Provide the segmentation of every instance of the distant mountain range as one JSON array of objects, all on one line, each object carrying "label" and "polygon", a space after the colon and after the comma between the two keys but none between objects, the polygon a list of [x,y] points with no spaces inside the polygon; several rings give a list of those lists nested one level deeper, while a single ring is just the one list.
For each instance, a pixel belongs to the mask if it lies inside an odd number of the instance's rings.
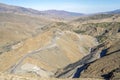
[{"label": "distant mountain range", "polygon": [[45,11],[41,11],[42,13],[52,15],[58,15],[62,17],[69,16],[67,17],[74,16],[78,16],[76,17],[84,15],[83,13],[70,12],[62,10],[47,10]]},{"label": "distant mountain range", "polygon": [[61,18],[66,19],[67,19],[75,17],[78,17],[83,15],[85,14],[79,13],[71,12],[60,10],[52,10],[40,11],[29,8],[27,8],[16,6],[9,5],[1,3],[0,4],[0,12],[4,12],[7,13],[5,12],[10,13],[16,13],[21,14],[25,14],[29,15],[27,14],[32,15],[43,16],[47,17],[46,16],[48,17],[57,18],[63,19]]},{"label": "distant mountain range", "polygon": [[[35,10],[30,8],[26,8],[22,7],[9,5],[1,3],[0,4],[0,13],[12,13],[23,14],[27,15],[38,16],[46,18],[50,19],[49,18],[53,19],[57,20],[55,19],[60,20],[69,20],[77,18],[81,16],[82,16],[86,15],[84,13],[70,12],[62,10],[49,10],[43,11]],[[106,12],[100,13],[96,13],[99,14],[120,14],[120,9],[117,9],[117,10]]]},{"label": "distant mountain range", "polygon": [[117,9],[117,10],[106,12],[108,14],[120,14],[120,9]]}]

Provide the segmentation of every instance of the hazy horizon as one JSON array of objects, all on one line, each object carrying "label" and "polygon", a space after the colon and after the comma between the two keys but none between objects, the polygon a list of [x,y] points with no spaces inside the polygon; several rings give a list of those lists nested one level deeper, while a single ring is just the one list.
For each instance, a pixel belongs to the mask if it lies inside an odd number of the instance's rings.
[{"label": "hazy horizon", "polygon": [[100,1],[96,0],[83,0],[85,1],[79,0],[58,0],[60,1],[56,0],[0,0],[0,4],[1,3],[17,6],[20,6],[28,8],[30,8],[42,11],[45,10],[62,10],[66,11],[75,12],[87,14],[89,14],[103,12],[115,10],[120,8],[120,0],[98,0]]}]

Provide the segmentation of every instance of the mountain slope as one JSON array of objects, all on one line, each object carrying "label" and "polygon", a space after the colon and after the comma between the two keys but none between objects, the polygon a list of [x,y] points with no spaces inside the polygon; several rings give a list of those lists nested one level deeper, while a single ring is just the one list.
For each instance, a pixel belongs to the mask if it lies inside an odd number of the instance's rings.
[{"label": "mountain slope", "polygon": [[[31,74],[36,73],[36,74],[41,76],[42,77],[50,77],[50,75],[54,75],[54,73],[58,70],[56,69],[62,68],[72,63],[77,61],[86,55],[89,54],[89,49],[93,46],[97,45],[97,44],[96,40],[92,37],[85,35],[78,35],[72,32],[66,31],[67,32],[62,32],[54,30],[55,31],[48,31],[35,37],[29,39],[24,42],[24,41],[17,44],[18,45],[13,46],[13,49],[10,51],[0,55],[0,64],[2,65],[0,68],[1,72],[6,72],[22,74]],[[90,43],[85,43],[85,42],[89,42]],[[20,56],[15,56],[18,55]],[[35,67],[37,68],[34,68]]]},{"label": "mountain slope", "polygon": [[34,15],[32,14],[37,15],[42,13],[36,10],[31,9],[22,7],[14,6],[1,3],[0,4],[0,12],[14,13],[28,14],[31,14]]},{"label": "mountain slope", "polygon": [[22,40],[26,40],[25,39],[36,35],[42,32],[42,28],[46,25],[50,24],[52,21],[53,23],[53,21],[39,17],[33,17],[26,15],[17,14],[9,13],[0,13],[0,45],[1,43],[0,48],[0,53],[8,51],[11,49],[11,46]]}]

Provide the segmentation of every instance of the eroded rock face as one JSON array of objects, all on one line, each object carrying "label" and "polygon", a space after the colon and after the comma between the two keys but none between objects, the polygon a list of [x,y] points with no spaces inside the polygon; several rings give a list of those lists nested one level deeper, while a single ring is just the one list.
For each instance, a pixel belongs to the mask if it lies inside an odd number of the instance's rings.
[{"label": "eroded rock face", "polygon": [[119,78],[120,79],[118,76],[120,74],[116,74],[115,70],[118,69],[120,69],[120,52],[119,48],[120,44],[119,41],[117,42],[113,42],[111,46],[109,47],[105,53],[106,55],[103,57],[90,64],[87,68],[81,75],[81,77],[90,77],[99,78],[103,78],[107,79],[114,78],[112,79],[116,78],[118,79]]},{"label": "eroded rock face", "polygon": [[[47,78],[53,75],[53,73],[51,72],[46,71],[35,65],[28,63],[25,64],[21,66],[21,70],[18,70],[15,72],[19,73],[24,72],[22,73],[32,72],[37,74],[41,77],[43,77]],[[22,72],[19,72],[20,71]]]},{"label": "eroded rock face", "polygon": [[[54,74],[57,70],[57,69],[62,68],[68,65],[81,59],[85,56],[89,54],[90,48],[97,45],[98,44],[95,38],[92,37],[87,35],[79,35],[75,33],[69,31],[51,30],[44,33],[32,38],[27,40],[24,42],[23,42],[21,47],[14,48],[13,51],[11,51],[0,56],[1,57],[1,61],[2,67],[0,69],[1,71],[5,72],[7,71],[11,73],[21,74],[22,73],[35,73],[40,76],[45,77],[49,77]],[[35,68],[37,68],[37,69],[35,72]],[[8,67],[3,67],[3,66],[7,66]],[[6,60],[3,59],[7,59],[7,63]],[[4,63],[3,65],[2,63]]]},{"label": "eroded rock face", "polygon": [[109,72],[110,77],[109,78],[113,80],[119,80],[120,78],[120,68],[118,68],[114,70],[110,73]]}]

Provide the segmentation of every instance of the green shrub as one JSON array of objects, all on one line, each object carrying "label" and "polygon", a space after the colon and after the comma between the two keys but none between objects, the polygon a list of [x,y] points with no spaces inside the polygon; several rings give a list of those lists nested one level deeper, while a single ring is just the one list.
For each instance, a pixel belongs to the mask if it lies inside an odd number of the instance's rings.
[{"label": "green shrub", "polygon": [[81,33],[85,33],[85,31],[78,30],[74,30],[74,32],[80,34]]},{"label": "green shrub", "polygon": [[96,37],[99,43],[100,42],[101,43],[107,39],[107,36],[101,35]]}]

